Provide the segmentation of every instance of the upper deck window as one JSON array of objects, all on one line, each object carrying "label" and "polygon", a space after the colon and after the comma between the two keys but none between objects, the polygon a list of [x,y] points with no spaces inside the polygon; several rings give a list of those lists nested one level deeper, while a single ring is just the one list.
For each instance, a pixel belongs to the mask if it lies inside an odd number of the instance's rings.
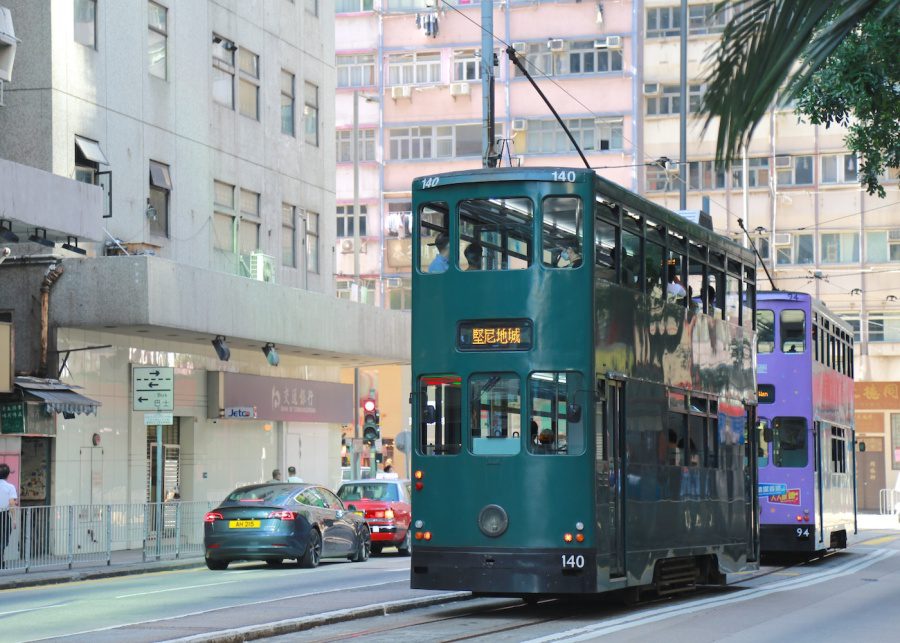
[{"label": "upper deck window", "polygon": [[449,237],[449,224],[448,207],[446,203],[430,203],[422,206],[420,213],[420,268],[421,272],[438,273],[445,272],[449,267],[450,248]]},{"label": "upper deck window", "polygon": [[805,345],[806,335],[805,328],[806,316],[804,311],[800,310],[782,310],[780,316],[780,326],[781,348],[783,353],[801,353],[805,352]]},{"label": "upper deck window", "polygon": [[531,264],[534,210],[533,202],[527,198],[493,198],[489,199],[466,200],[459,203],[459,248],[465,247],[459,258],[460,270],[525,270]]},{"label": "upper deck window", "polygon": [[758,332],[757,347],[758,353],[770,353],[774,351],[775,343],[775,320],[774,311],[765,309],[761,309],[757,311],[757,326]]},{"label": "upper deck window", "polygon": [[545,266],[557,268],[576,268],[582,266],[583,213],[582,200],[577,197],[548,197],[543,200],[542,209],[542,261]]}]

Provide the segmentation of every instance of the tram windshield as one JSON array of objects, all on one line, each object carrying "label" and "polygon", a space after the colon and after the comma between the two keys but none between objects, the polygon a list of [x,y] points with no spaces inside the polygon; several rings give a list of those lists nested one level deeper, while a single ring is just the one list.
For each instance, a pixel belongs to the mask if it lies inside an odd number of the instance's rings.
[{"label": "tram windshield", "polygon": [[772,446],[773,462],[776,467],[791,468],[802,468],[807,466],[808,462],[807,437],[808,429],[806,417],[780,417],[773,420],[773,434],[774,441]]},{"label": "tram windshield", "polygon": [[514,374],[480,374],[472,376],[469,383],[469,398],[471,402],[471,434],[473,439],[472,452],[477,455],[514,455],[520,451],[521,439],[521,407],[520,378]]},{"label": "tram windshield", "polygon": [[459,453],[461,446],[461,378],[455,375],[424,376],[420,380],[420,391],[421,409],[420,452],[429,455],[450,455]]},{"label": "tram windshield", "polygon": [[[533,203],[529,198],[497,198],[468,200],[459,202],[459,269],[500,270],[519,270],[527,268],[531,262]],[[473,258],[477,255],[480,259],[476,267]],[[475,254],[469,247],[479,248]]]},{"label": "tram windshield", "polygon": [[538,372],[532,374],[529,379],[530,409],[530,423],[527,442],[532,453],[545,455],[550,454],[579,455],[584,451],[584,431],[581,405],[583,401],[577,394],[583,390],[581,374],[568,372]]},{"label": "tram windshield", "polygon": [[545,266],[556,268],[577,268],[582,264],[583,212],[581,199],[576,197],[561,197],[555,196],[544,198],[542,205],[542,261]]},{"label": "tram windshield", "polygon": [[757,311],[757,328],[758,332],[757,347],[758,353],[770,353],[774,351],[775,343],[775,318],[774,311],[765,309],[761,309]]}]

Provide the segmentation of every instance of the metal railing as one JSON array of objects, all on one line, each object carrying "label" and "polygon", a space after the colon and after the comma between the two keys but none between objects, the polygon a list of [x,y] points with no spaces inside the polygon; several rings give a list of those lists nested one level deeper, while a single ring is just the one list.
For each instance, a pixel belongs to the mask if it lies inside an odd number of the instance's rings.
[{"label": "metal railing", "polygon": [[199,557],[203,556],[203,516],[217,505],[213,502],[178,502],[159,503],[22,507],[17,509],[16,528],[12,530],[3,558],[4,565],[0,573],[36,571],[51,568],[71,568],[82,565],[142,563],[157,560]]},{"label": "metal railing", "polygon": [[898,504],[900,504],[900,491],[893,489],[880,489],[880,505],[879,510],[881,515],[894,515],[898,513]]}]

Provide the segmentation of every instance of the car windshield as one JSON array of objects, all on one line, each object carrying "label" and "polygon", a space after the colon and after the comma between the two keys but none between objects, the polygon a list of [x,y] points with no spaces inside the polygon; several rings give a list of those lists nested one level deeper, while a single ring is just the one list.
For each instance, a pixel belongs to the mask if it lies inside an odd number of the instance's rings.
[{"label": "car windshield", "polygon": [[296,487],[284,485],[266,485],[264,486],[257,486],[240,488],[234,491],[226,498],[226,502],[245,503],[274,504],[284,504],[289,496],[296,490]]},{"label": "car windshield", "polygon": [[341,499],[345,501],[362,500],[395,501],[399,501],[399,495],[397,486],[393,484],[377,483],[360,483],[358,484],[345,484],[339,490],[338,494]]}]

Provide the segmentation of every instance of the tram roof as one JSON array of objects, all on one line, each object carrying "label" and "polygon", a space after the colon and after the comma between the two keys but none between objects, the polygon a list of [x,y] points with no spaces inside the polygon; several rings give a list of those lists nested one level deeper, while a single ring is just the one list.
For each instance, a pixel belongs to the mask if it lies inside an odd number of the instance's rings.
[{"label": "tram roof", "polygon": [[814,297],[808,293],[797,291],[765,291],[759,290],[757,293],[757,306],[766,301],[773,302],[802,302],[809,301],[812,309],[825,315],[834,323],[841,327],[844,331],[852,335],[854,331],[852,326],[839,314],[828,308],[824,302]]},{"label": "tram roof", "polygon": [[422,188],[424,180],[440,176],[440,183],[434,187],[471,183],[515,181],[559,182],[553,178],[553,173],[564,172],[575,172],[575,180],[569,183],[581,184],[593,180],[595,189],[613,202],[623,205],[626,209],[649,214],[676,229],[680,228],[696,241],[708,241],[713,239],[719,244],[725,245],[731,254],[739,256],[743,261],[755,265],[756,259],[753,251],[714,231],[703,227],[668,209],[635,193],[616,183],[597,174],[593,169],[581,168],[563,168],[556,166],[547,167],[526,167],[482,168],[427,175],[413,179],[413,187],[419,186],[420,190],[427,192],[430,188]]}]

